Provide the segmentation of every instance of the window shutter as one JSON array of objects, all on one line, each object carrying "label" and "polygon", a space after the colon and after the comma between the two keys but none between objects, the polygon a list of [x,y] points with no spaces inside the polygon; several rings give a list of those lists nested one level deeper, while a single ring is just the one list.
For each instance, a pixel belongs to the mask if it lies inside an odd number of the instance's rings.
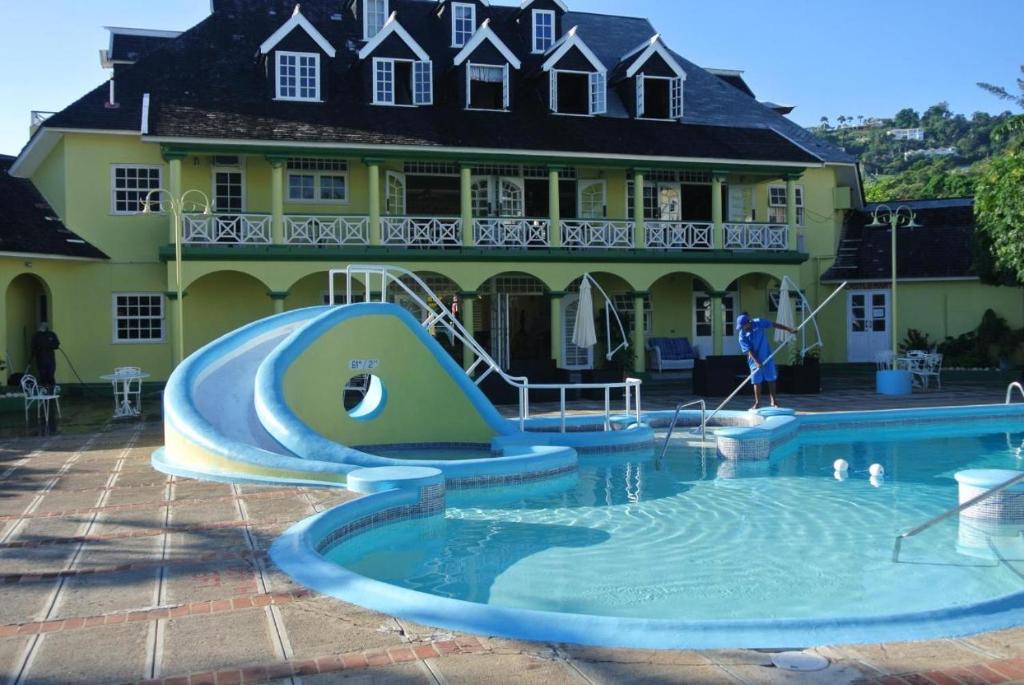
[{"label": "window shutter", "polygon": [[604,72],[590,73],[590,88],[591,114],[603,114],[607,112],[606,91],[606,75]]},{"label": "window shutter", "polygon": [[678,119],[682,118],[683,112],[683,96],[682,79],[677,77],[671,80],[670,87],[670,118],[674,119]]},{"label": "window shutter", "polygon": [[550,100],[550,108],[552,112],[558,112],[558,96],[557,71],[552,70],[549,72]]},{"label": "window shutter", "polygon": [[429,105],[433,102],[432,79],[432,62],[428,61],[419,61],[414,63],[414,104],[419,105]]},{"label": "window shutter", "polygon": [[638,74],[636,77],[636,117],[643,117],[645,113],[645,87],[643,74]]},{"label": "window shutter", "polygon": [[510,106],[510,78],[509,65],[505,64],[503,68],[503,107],[508,110]]}]

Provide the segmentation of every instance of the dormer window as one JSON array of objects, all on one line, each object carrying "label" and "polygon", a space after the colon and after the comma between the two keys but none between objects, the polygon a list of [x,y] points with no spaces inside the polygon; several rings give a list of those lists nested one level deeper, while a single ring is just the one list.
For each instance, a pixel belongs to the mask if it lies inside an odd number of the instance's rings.
[{"label": "dormer window", "polygon": [[638,118],[672,120],[679,120],[683,114],[682,79],[677,77],[672,78],[648,76],[641,73],[636,76],[636,94],[637,98],[636,109]]},{"label": "dormer window", "polygon": [[533,53],[544,53],[552,47],[555,41],[555,24],[556,16],[554,11],[550,10],[533,10],[532,15],[532,33]]},{"label": "dormer window", "polygon": [[363,0],[363,34],[364,40],[369,40],[378,34],[383,27],[388,17],[388,0]]},{"label": "dormer window", "polygon": [[281,100],[309,101],[314,102],[320,101],[320,55],[316,53],[302,53],[279,51],[276,54],[276,99]]},{"label": "dormer window", "polygon": [[429,105],[433,103],[432,78],[432,64],[428,61],[419,61],[385,58],[373,58],[373,104],[382,105],[410,106]]},{"label": "dormer window", "polygon": [[492,110],[507,110],[509,106],[509,65],[480,65],[469,63],[467,70],[467,109]]},{"label": "dormer window", "polygon": [[452,47],[461,48],[470,40],[476,30],[476,5],[468,3],[452,3]]},{"label": "dormer window", "polygon": [[607,97],[606,76],[604,72],[593,73],[564,70],[551,70],[550,75],[550,103],[551,111],[559,114],[589,115],[604,114],[607,110]]}]

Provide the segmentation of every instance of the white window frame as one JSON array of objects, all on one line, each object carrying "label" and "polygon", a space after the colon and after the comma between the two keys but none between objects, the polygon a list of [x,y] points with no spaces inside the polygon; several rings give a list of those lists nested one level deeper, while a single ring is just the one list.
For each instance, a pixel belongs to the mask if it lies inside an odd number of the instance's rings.
[{"label": "white window frame", "polygon": [[[349,175],[347,171],[316,170],[293,169],[288,171],[286,179],[286,201],[291,204],[307,204],[344,205],[350,203],[350,188]],[[345,189],[344,199],[322,199],[322,177],[340,177],[344,179]],[[292,196],[291,192],[292,188],[290,180],[293,176],[312,176],[314,199],[297,198]]]},{"label": "white window frame", "polygon": [[[372,91],[373,95],[372,104],[381,106],[408,107],[428,106],[433,104],[433,80],[432,61],[427,61],[392,58],[378,58],[374,57],[372,63]],[[397,104],[395,100],[396,87],[395,65],[399,62],[411,64],[412,90],[412,104]],[[382,65],[388,65],[390,76],[390,100],[382,100],[379,96],[378,79]],[[419,100],[419,94],[417,86],[420,82],[421,74],[418,74],[425,68],[429,75],[427,93],[429,99]]]},{"label": "white window frame", "polygon": [[[632,332],[633,328],[634,300],[634,296],[632,292],[621,293],[611,293],[612,304],[621,315],[622,322],[627,331]],[[653,309],[651,296],[649,293],[644,295],[643,315],[644,319],[644,328],[643,330],[645,337],[651,337],[653,330]]]},{"label": "white window frame", "polygon": [[[560,69],[551,69],[549,72],[549,107],[552,113],[564,116],[587,117],[591,117],[595,116],[593,96],[593,86],[594,84],[593,75],[598,73],[605,74],[605,72],[595,72],[578,70]],[[557,83],[559,74],[578,74],[588,76],[588,90],[587,94],[588,110],[589,113],[566,113],[558,111],[558,96],[559,92]]]},{"label": "white window frame", "polygon": [[222,164],[212,166],[210,179],[211,185],[210,191],[211,209],[218,213],[228,213],[232,210],[221,210],[216,204],[218,198],[217,193],[217,173],[237,173],[240,175],[241,193],[241,208],[237,211],[243,214],[246,210],[247,204],[247,184],[244,164],[240,161],[238,165],[228,165]]},{"label": "white window frame", "polygon": [[[636,74],[637,118],[656,121],[677,121],[682,118],[683,110],[683,80],[678,77],[652,76],[642,73]],[[645,80],[669,81],[669,117],[646,117],[645,104],[646,87]]]},{"label": "white window frame", "polygon": [[[371,40],[383,27],[386,22],[389,15],[389,0],[363,0],[363,15],[362,19],[363,31],[363,40]],[[378,27],[376,31],[370,32],[370,27],[368,22],[369,18],[369,3],[378,1],[382,3],[383,7],[383,11],[381,17],[380,27]]]},{"label": "white window frame", "polygon": [[[119,164],[112,164],[110,174],[111,202],[110,209],[112,215],[123,216],[129,216],[141,214],[143,210],[130,211],[117,209],[117,192],[141,192],[140,201],[144,201],[147,193],[162,187],[163,181],[163,167],[159,165]],[[157,182],[155,188],[117,188],[117,169],[132,169],[152,171],[157,170]],[[161,193],[154,193],[151,201],[154,206],[153,212],[160,212],[163,208]]]},{"label": "white window frame", "polygon": [[[551,10],[533,10],[531,17],[531,42],[533,54],[541,54],[545,52],[553,46],[557,39],[556,32],[557,17],[555,11]],[[550,26],[551,32],[550,43],[546,46],[540,46],[538,40],[538,16],[546,16],[550,17]]]},{"label": "white window frame", "polygon": [[[275,99],[283,101],[312,102],[321,102],[321,54],[313,52],[276,51],[275,56]],[[302,88],[299,71],[302,67],[298,62],[304,58],[313,58],[315,73],[315,92],[313,97],[301,97]],[[283,57],[294,57],[296,61],[296,80],[294,96],[287,96],[282,94],[282,61]]]},{"label": "white window frame", "polygon": [[[453,2],[451,6],[452,26],[452,38],[451,47],[458,48],[462,48],[472,37],[476,30],[476,5],[471,3]],[[460,43],[458,29],[459,13],[460,10],[468,10],[470,14],[469,19],[471,26],[469,33],[464,38]]]},{"label": "white window frame", "polygon": [[589,82],[590,98],[590,115],[606,114],[607,110],[607,74],[604,72],[595,72],[590,74]]},{"label": "white window frame", "polygon": [[[772,184],[768,186],[768,216],[766,217],[770,223],[786,223],[787,196],[785,184]],[[796,210],[797,226],[803,227],[805,224],[805,209],[804,187],[801,185],[796,185]],[[783,211],[783,219],[780,221],[771,221],[772,209],[779,209],[780,207]],[[781,190],[782,203],[773,200],[773,190]]]},{"label": "white window frame", "polygon": [[[508,64],[500,65],[466,62],[466,96],[465,107],[467,110],[480,111],[508,111],[510,104],[510,72]],[[498,109],[476,107],[472,107],[471,88],[472,80],[471,75],[473,67],[481,67],[502,69],[503,73],[503,90],[502,95],[503,109]]]},{"label": "white window frame", "polygon": [[[112,336],[112,343],[119,345],[150,344],[160,344],[166,342],[166,314],[165,297],[163,293],[155,292],[116,292],[111,294]],[[133,318],[130,314],[125,317],[119,317],[118,312],[118,297],[153,297],[159,302],[160,312],[159,318],[160,324],[160,339],[155,338],[135,339],[120,339],[118,333],[118,321],[122,318],[129,319]],[[144,318],[151,319],[156,317],[147,317],[135,316],[136,319]]]}]

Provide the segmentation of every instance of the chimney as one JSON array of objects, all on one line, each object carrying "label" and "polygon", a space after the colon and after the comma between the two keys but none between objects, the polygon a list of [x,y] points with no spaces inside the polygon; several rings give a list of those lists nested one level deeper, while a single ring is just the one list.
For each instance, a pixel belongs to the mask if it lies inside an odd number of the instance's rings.
[{"label": "chimney", "polygon": [[105,104],[105,108],[112,109],[119,108],[119,104],[116,99],[115,82],[114,76],[112,75],[109,81],[109,93],[108,100]]}]

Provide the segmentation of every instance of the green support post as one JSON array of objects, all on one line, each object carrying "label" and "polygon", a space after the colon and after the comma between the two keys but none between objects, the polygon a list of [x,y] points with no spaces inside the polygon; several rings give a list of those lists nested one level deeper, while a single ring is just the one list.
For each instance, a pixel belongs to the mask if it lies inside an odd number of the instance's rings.
[{"label": "green support post", "polygon": [[560,186],[559,169],[556,167],[550,167],[548,176],[549,184],[549,205],[550,235],[550,245],[553,249],[561,247],[560,216]]},{"label": "green support post", "polygon": [[368,168],[368,194],[369,206],[368,210],[369,238],[370,245],[378,245],[382,244],[381,233],[381,207],[380,164],[379,160],[364,160]]},{"label": "green support post", "polygon": [[462,244],[466,247],[473,247],[475,243],[474,233],[474,222],[472,196],[472,166],[468,164],[462,164],[460,167],[460,194],[462,229]]},{"label": "green support post", "polygon": [[645,215],[644,212],[644,185],[645,181],[644,172],[640,170],[635,170],[633,175],[634,187],[634,192],[633,197],[634,203],[633,208],[633,219],[635,227],[634,242],[634,247],[639,250],[645,249],[646,245]]}]

